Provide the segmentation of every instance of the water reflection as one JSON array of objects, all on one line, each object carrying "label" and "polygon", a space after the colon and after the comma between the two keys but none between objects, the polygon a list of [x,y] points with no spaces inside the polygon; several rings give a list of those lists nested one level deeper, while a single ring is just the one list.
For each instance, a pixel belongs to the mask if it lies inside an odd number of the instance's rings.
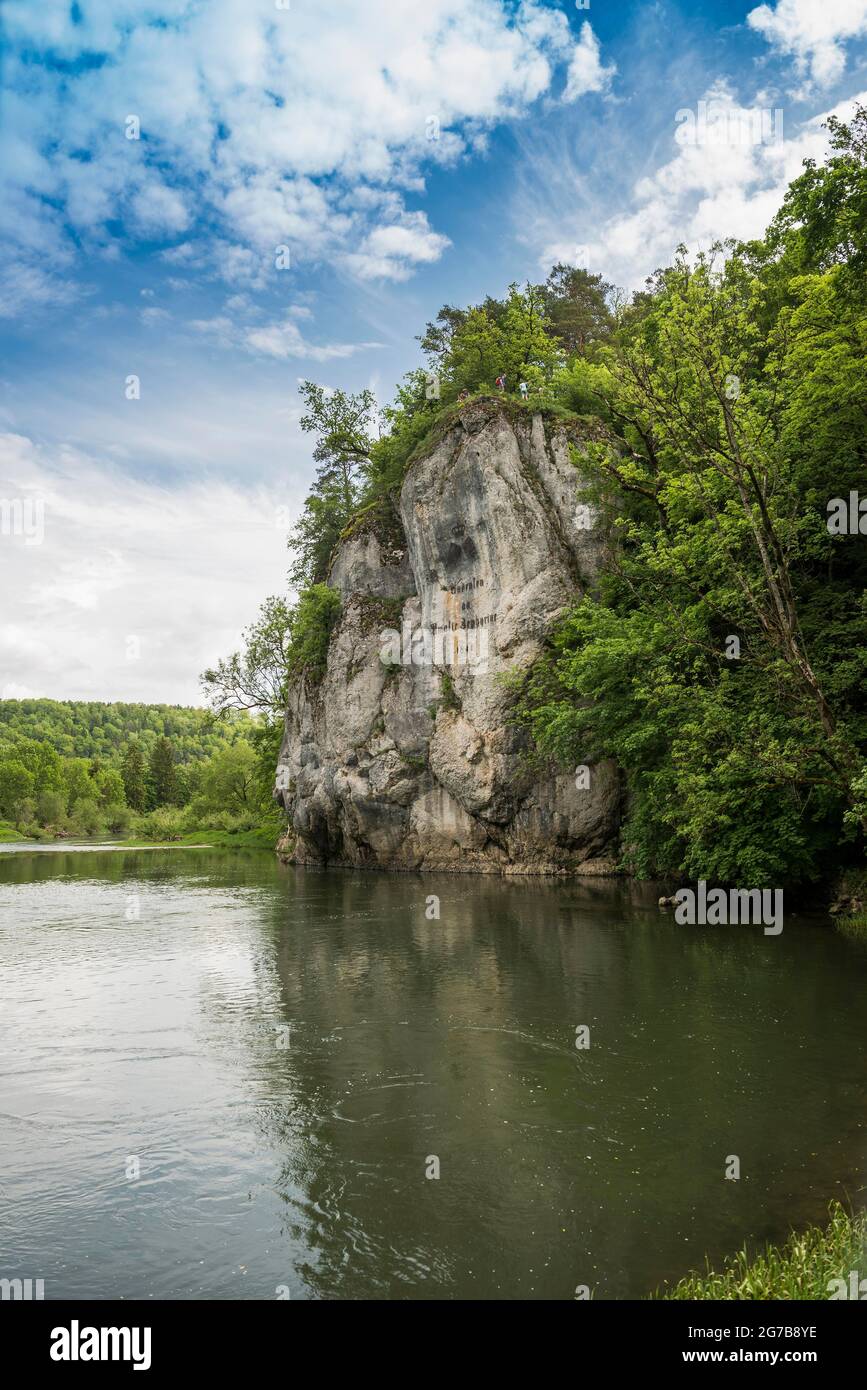
[{"label": "water reflection", "polygon": [[[830,1197],[864,1185],[867,1049],[861,1004],[867,955],[819,924],[790,924],[778,939],[749,928],[680,928],[656,910],[654,893],[631,885],[317,872],[286,868],[258,852],[11,856],[0,861],[0,957],[16,968],[6,1010],[14,1061],[0,1093],[18,1148],[0,1136],[0,1166],[12,1169],[11,1252],[33,1272],[54,1261],[55,1295],[270,1297],[284,1283],[295,1297],[572,1297],[576,1284],[590,1284],[598,1297],[634,1297],[749,1238],[782,1238],[792,1223],[821,1218]],[[131,1185],[118,1172],[119,1155],[141,1152],[144,1178]],[[742,1180],[725,1181],[726,1156],[741,1156]],[[75,1202],[80,1226],[74,1235],[62,1224],[65,1206]],[[589,1026],[590,1049],[575,1050],[575,1029]],[[440,897],[439,921],[424,915],[430,894]],[[140,920],[124,919],[129,897],[140,902]],[[425,1178],[426,1161],[436,1155],[441,1177]]]}]

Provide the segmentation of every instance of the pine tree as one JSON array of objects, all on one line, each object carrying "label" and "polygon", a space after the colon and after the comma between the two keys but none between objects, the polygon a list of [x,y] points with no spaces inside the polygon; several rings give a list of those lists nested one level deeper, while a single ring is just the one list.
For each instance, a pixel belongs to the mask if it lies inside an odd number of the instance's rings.
[{"label": "pine tree", "polygon": [[151,755],[149,767],[149,778],[152,803],[155,807],[176,804],[178,799],[178,784],[173,749],[169,740],[164,737],[157,741]]},{"label": "pine tree", "polygon": [[143,755],[139,746],[136,742],[131,742],[127,747],[124,754],[122,766],[122,775],[127,803],[133,810],[142,811],[146,808],[146,798],[145,767]]}]

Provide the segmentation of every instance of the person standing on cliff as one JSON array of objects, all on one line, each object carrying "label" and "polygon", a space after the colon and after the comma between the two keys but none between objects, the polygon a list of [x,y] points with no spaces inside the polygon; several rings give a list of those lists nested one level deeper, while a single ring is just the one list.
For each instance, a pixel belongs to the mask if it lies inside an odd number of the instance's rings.
[{"label": "person standing on cliff", "polygon": [[519,384],[518,390],[522,400],[527,400],[529,392],[528,383],[522,380]]},{"label": "person standing on cliff", "polygon": [[504,373],[501,373],[496,379],[495,384],[498,390],[505,394],[506,388],[506,378]]}]

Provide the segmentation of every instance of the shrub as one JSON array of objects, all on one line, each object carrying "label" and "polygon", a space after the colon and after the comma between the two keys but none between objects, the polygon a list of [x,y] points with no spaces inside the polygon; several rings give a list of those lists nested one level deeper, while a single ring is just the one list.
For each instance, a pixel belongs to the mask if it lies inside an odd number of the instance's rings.
[{"label": "shrub", "polygon": [[145,839],[160,841],[180,838],[186,827],[184,814],[179,808],[169,807],[160,807],[143,816],[138,822],[135,832]]},{"label": "shrub", "polygon": [[82,797],[75,801],[70,816],[70,827],[75,834],[92,837],[99,833],[103,827],[102,815],[97,802],[92,799]]},{"label": "shrub", "polygon": [[106,807],[103,813],[108,830],[113,834],[124,835],[128,830],[133,816],[128,806],[119,804],[111,804]]},{"label": "shrub", "polygon": [[302,672],[315,682],[321,680],[325,673],[330,636],[340,611],[340,599],[336,591],[324,584],[316,584],[302,593],[292,616],[289,629],[290,639],[287,661],[287,669],[290,675]]}]

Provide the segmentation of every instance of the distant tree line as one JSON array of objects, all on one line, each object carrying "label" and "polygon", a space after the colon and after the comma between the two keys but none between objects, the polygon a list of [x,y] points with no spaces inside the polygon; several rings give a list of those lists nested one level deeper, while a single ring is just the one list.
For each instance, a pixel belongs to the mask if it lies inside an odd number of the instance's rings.
[{"label": "distant tree line", "polygon": [[0,701],[0,819],[26,835],[70,835],[121,834],[149,829],[149,815],[156,829],[251,828],[274,821],[271,799],[273,765],[266,768],[255,742],[261,737],[261,722],[240,712],[216,722],[206,711],[176,707],[41,701]]}]

